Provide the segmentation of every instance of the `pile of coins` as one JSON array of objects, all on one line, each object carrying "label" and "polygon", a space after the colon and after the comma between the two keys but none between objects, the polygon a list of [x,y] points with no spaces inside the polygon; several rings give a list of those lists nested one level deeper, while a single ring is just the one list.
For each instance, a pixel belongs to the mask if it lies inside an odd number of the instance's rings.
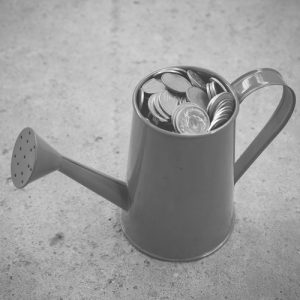
[{"label": "pile of coins", "polygon": [[142,86],[138,94],[138,104],[142,113],[150,122],[163,129],[187,135],[193,135],[204,134],[219,127],[229,120],[234,111],[235,107],[234,97],[221,82],[217,78],[201,75],[192,70],[187,70],[180,68],[174,67],[164,69],[156,73],[147,81]]}]

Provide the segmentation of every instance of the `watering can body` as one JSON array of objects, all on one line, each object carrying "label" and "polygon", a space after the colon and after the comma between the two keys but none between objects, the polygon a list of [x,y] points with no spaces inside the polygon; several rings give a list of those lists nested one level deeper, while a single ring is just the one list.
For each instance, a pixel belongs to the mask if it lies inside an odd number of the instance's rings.
[{"label": "watering can body", "polygon": [[213,135],[201,136],[192,138],[180,135],[170,135],[160,132],[145,124],[138,116],[134,114],[129,154],[127,179],[130,203],[130,209],[122,211],[122,224],[123,230],[128,238],[137,248],[150,255],[158,258],[177,261],[195,259],[206,255],[218,248],[225,241],[231,230],[234,219],[233,200],[234,174],[234,150],[235,126],[234,121],[221,131]]},{"label": "watering can body", "polygon": [[[127,177],[125,181],[118,180],[80,164],[57,153],[55,168],[109,200],[122,208],[121,221],[123,231],[130,242],[141,251],[155,258],[172,261],[186,261],[198,259],[212,253],[224,244],[233,228],[234,220],[234,210],[233,199],[235,183],[284,126],[290,117],[295,105],[295,96],[291,88],[287,86],[278,72],[272,69],[261,69],[252,71],[240,77],[231,84],[214,72],[205,69],[193,67],[181,67],[192,70],[209,77],[213,76],[222,82],[234,96],[235,110],[229,121],[219,128],[204,135],[187,136],[164,130],[154,125],[141,114],[138,101],[138,94],[141,87],[155,72],[144,78],[137,86],[133,95],[133,114],[127,171]],[[269,121],[237,161],[235,163],[235,122],[241,103],[247,95],[258,89],[270,85],[283,85],[283,94],[280,103]],[[18,154],[18,147],[27,147],[22,144],[22,132],[13,152],[12,169],[12,176],[20,171],[17,167],[18,155],[26,157],[27,153]],[[27,170],[29,180],[25,182],[15,179],[15,186],[22,187],[40,175],[33,173],[35,169],[41,169],[37,161],[32,174]],[[39,144],[45,145],[41,138],[36,136],[30,149],[39,149]],[[43,155],[37,150],[36,156],[31,158],[33,162]],[[53,170],[48,165],[47,170]],[[30,132],[30,128],[23,132]]]}]

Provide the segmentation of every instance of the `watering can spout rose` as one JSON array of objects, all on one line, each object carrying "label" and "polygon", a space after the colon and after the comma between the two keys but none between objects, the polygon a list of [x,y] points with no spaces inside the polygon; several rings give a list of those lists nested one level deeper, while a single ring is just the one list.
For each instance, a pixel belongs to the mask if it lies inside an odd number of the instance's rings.
[{"label": "watering can spout rose", "polygon": [[[53,171],[57,170],[122,208],[121,221],[122,229],[129,241],[138,249],[146,254],[159,259],[171,261],[188,261],[205,257],[220,248],[228,238],[233,228],[234,220],[234,186],[249,167],[287,123],[294,109],[296,96],[293,91],[285,82],[276,70],[268,68],[254,70],[241,76],[230,84],[221,76],[210,70],[189,66],[175,66],[155,71],[139,82],[133,94],[133,114],[126,180],[122,181],[90,168],[60,154],[43,140],[33,129],[28,127],[22,130],[17,139],[12,153],[11,172],[12,181],[17,188],[23,188],[29,183]],[[235,160],[235,121],[243,100],[254,91],[272,85],[282,86],[282,97],[270,119],[237,160]]]}]

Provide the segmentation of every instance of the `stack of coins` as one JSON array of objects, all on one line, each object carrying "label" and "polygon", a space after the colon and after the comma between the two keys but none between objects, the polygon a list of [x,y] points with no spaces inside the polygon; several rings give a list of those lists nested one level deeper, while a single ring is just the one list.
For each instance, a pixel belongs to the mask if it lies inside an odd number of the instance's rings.
[{"label": "stack of coins", "polygon": [[142,113],[150,122],[163,129],[186,135],[195,135],[204,134],[221,126],[229,120],[235,108],[235,104],[233,94],[229,93],[221,81],[216,78],[201,74],[191,70],[187,70],[180,68],[175,67],[164,69],[156,73],[147,81],[142,86],[138,94],[138,104]]}]

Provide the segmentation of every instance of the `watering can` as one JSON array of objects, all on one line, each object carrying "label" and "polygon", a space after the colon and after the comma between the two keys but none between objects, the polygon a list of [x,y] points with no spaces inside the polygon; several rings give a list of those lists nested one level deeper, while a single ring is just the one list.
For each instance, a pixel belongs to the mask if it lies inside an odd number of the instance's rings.
[{"label": "watering can", "polygon": [[[57,170],[73,179],[118,206],[122,209],[121,220],[122,229],[129,241],[138,249],[149,256],[168,261],[189,261],[205,257],[220,248],[227,240],[233,228],[234,220],[234,208],[233,203],[234,185],[254,161],[286,124],[292,114],[295,104],[295,94],[276,70],[267,68],[254,70],[243,75],[231,83],[213,71],[196,67],[179,66],[179,68],[192,70],[204,77],[215,77],[234,95],[235,109],[231,117],[225,124],[213,131],[200,135],[183,135],[161,129],[150,122],[141,114],[138,94],[143,84],[155,74],[164,70],[154,71],[138,83],[133,94],[133,114],[126,180],[122,181],[95,170],[62,155],[45,142],[32,128],[24,128],[17,138],[13,151],[11,165],[11,175],[14,185],[18,188],[23,188],[29,183],[53,171]],[[283,87],[282,98],[270,119],[240,157],[235,162],[235,121],[238,114],[240,105],[247,96],[256,90],[271,85],[279,85]]]}]

